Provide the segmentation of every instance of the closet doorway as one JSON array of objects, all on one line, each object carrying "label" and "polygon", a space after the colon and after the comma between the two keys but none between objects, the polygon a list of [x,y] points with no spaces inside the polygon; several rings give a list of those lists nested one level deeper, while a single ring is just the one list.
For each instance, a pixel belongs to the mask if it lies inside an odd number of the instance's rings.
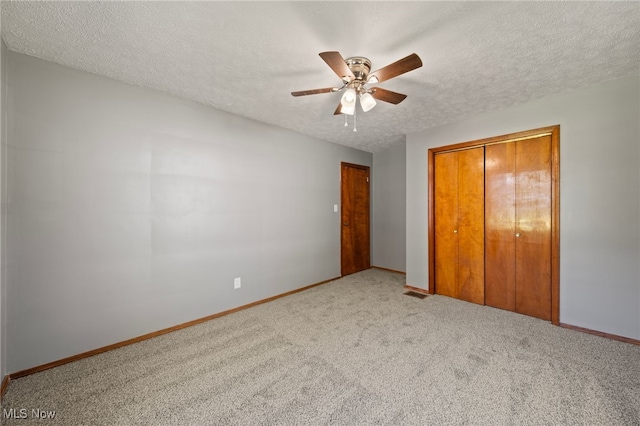
[{"label": "closet doorway", "polygon": [[508,310],[543,319],[559,325],[559,125],[432,149],[428,151],[429,188],[429,292]]}]

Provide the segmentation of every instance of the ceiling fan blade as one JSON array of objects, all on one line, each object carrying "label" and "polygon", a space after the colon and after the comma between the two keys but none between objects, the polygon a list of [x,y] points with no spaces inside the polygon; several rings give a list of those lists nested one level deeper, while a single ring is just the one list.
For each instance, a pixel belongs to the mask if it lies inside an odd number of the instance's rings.
[{"label": "ceiling fan blade", "polygon": [[342,109],[342,103],[340,102],[334,113],[334,115],[338,115],[343,113],[341,111]]},{"label": "ceiling fan blade", "polygon": [[336,91],[336,89],[331,87],[330,88],[326,88],[307,90],[292,92],[291,91],[292,96],[296,97],[299,96],[303,96],[315,94],[328,93]]},{"label": "ceiling fan blade", "polygon": [[387,80],[418,68],[422,66],[422,62],[417,54],[414,53],[406,57],[375,71],[369,75],[369,80],[375,75],[377,82],[381,82]]},{"label": "ceiling fan blade", "polygon": [[408,96],[403,94],[384,89],[376,87],[371,89],[371,94],[375,99],[386,102],[394,104],[398,104],[404,100]]},{"label": "ceiling fan blade", "polygon": [[356,78],[351,69],[347,65],[344,59],[340,53],[336,51],[321,52],[319,55],[329,66],[342,80],[351,81]]}]

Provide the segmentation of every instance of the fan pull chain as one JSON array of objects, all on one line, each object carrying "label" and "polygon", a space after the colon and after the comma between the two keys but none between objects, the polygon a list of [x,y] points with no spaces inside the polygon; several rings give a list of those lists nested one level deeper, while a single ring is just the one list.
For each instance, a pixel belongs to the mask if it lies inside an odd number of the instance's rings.
[{"label": "fan pull chain", "polygon": [[354,124],[353,131],[356,132],[357,132],[356,122],[357,120],[356,121],[357,111],[357,107],[356,109],[355,107],[353,116],[354,118]]}]

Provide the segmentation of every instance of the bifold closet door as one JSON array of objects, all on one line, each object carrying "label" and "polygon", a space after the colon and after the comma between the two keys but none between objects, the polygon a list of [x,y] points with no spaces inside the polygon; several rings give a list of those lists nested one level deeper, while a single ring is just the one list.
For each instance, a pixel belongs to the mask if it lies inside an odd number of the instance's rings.
[{"label": "bifold closet door", "polygon": [[485,270],[485,304],[491,306],[512,311],[516,310],[515,282],[516,276],[515,267],[516,263],[515,246],[516,223],[515,186],[515,143],[502,143],[486,146],[485,179],[485,258],[487,266]]},{"label": "bifold closet door", "polygon": [[466,150],[437,154],[434,159],[435,246],[435,271],[436,293],[484,305],[484,148],[480,147]]},{"label": "bifold closet door", "polygon": [[486,168],[485,240],[486,304],[547,320],[551,320],[551,136],[541,137],[500,144],[486,146]]}]

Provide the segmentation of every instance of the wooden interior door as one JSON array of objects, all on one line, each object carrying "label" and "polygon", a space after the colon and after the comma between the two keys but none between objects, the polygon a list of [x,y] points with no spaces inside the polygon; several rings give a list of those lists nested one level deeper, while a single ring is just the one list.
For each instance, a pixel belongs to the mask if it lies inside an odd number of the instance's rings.
[{"label": "wooden interior door", "polygon": [[434,177],[435,185],[434,189],[435,211],[435,263],[436,293],[451,297],[458,297],[457,283],[458,279],[458,269],[457,265],[458,253],[458,240],[457,236],[458,218],[458,151],[436,155],[434,159]]},{"label": "wooden interior door", "polygon": [[515,193],[516,203],[516,248],[515,252],[516,288],[516,312],[547,320],[551,320],[551,138],[549,135],[516,142],[516,153],[515,157],[516,177]]},{"label": "wooden interior door", "polygon": [[486,146],[486,160],[485,171],[486,187],[485,228],[486,304],[492,306],[513,311],[547,320],[551,320],[551,198],[552,194],[551,177],[551,136],[546,136]]},{"label": "wooden interior door", "polygon": [[516,266],[515,243],[516,225],[515,182],[516,178],[515,163],[515,143],[501,143],[486,146],[485,179],[485,260],[486,264],[485,275],[485,304],[491,306],[512,311],[516,310],[515,282],[516,278],[515,270]]},{"label": "wooden interior door", "polygon": [[341,163],[341,275],[344,276],[370,268],[370,200],[369,177],[370,171],[369,167],[345,163]]},{"label": "wooden interior door", "polygon": [[479,304],[485,304],[484,261],[484,160],[484,148],[480,147],[458,152],[458,268],[458,293],[460,299]]},{"label": "wooden interior door", "polygon": [[438,154],[435,159],[434,175],[435,185],[435,261],[436,293],[484,305],[484,147]]},{"label": "wooden interior door", "polygon": [[[560,167],[560,125],[551,126],[429,149],[427,157],[428,167],[428,249],[429,294],[436,293],[466,299],[459,281],[464,282],[464,270],[465,256],[471,259],[475,257],[460,251],[473,246],[462,242],[461,206],[475,205],[459,196],[467,190],[461,188],[461,175],[459,169],[454,175],[450,163],[459,168],[460,159],[451,153],[459,153],[484,148],[485,211],[484,246],[484,303],[493,306],[548,320],[556,325],[560,325],[560,266],[559,258],[560,228],[559,189]],[[450,198],[449,188],[455,188],[459,198]],[[476,276],[474,267],[468,266],[469,277]],[[481,181],[483,177],[477,176],[476,181]],[[452,268],[453,260],[458,267]]]}]

